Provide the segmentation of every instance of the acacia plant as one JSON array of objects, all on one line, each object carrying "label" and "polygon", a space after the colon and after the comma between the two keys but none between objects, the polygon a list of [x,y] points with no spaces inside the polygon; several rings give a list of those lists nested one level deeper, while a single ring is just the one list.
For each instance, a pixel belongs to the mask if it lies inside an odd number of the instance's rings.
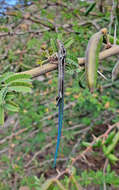
[{"label": "acacia plant", "polygon": [[[113,112],[115,118],[118,114],[118,107],[107,110],[110,105],[109,101],[115,95],[108,92],[109,88],[118,85],[119,67],[119,62],[115,63],[116,57],[119,53],[119,48],[118,29],[116,37],[116,27],[118,27],[118,3],[116,9],[117,19],[113,21],[113,9],[111,13],[111,22],[109,22],[109,15],[102,15],[106,8],[102,6],[107,1],[96,1],[90,5],[86,2],[77,1],[80,5],[76,7],[74,2],[67,5],[65,0],[63,2],[54,0],[52,1],[34,1],[26,7],[26,13],[22,6],[14,9],[7,9],[9,10],[0,14],[4,15],[0,19],[3,24],[0,28],[1,46],[0,53],[1,63],[0,86],[0,126],[2,131],[6,129],[1,127],[6,124],[6,119],[11,112],[21,112],[20,119],[21,129],[16,132],[12,131],[12,134],[0,141],[0,145],[9,145],[9,156],[3,156],[0,161],[3,165],[1,169],[5,170],[4,174],[1,178],[5,181],[1,184],[0,188],[10,178],[10,184],[14,177],[14,189],[17,189],[17,182],[22,181],[22,185],[30,183],[30,187],[39,189],[39,184],[43,183],[41,190],[73,189],[82,189],[82,187],[92,183],[101,185],[106,183],[110,185],[119,185],[119,178],[111,171],[111,167],[118,163],[118,156],[116,152],[117,145],[119,141],[118,118],[112,121],[110,116]],[[65,112],[66,116],[66,128],[64,127],[62,142],[66,139],[70,146],[69,150],[63,144],[62,157],[58,156],[58,166],[50,171],[58,174],[54,178],[46,180],[42,174],[47,173],[46,164],[50,168],[54,160],[53,156],[54,144],[56,144],[55,133],[57,129],[57,120],[56,105],[55,98],[57,94],[58,79],[57,75],[59,60],[58,53],[60,49],[57,43],[58,40],[62,41],[63,46],[66,50],[65,73],[64,83],[69,87],[63,91],[64,109],[73,108]],[[99,151],[105,161],[103,171],[89,172],[83,171],[77,176],[75,165],[82,161],[90,166],[87,156],[91,151],[95,154]],[[106,110],[109,114],[109,122],[105,121],[108,128],[96,136],[92,134],[95,130],[100,128],[100,120],[103,127],[103,116]],[[29,169],[27,175],[28,176],[31,171],[29,166],[35,161],[35,177],[24,177],[25,172]],[[110,66],[107,59],[102,66],[103,59],[115,57]],[[47,76],[50,76],[47,84],[43,85]],[[110,23],[108,29],[104,28],[105,23]],[[44,154],[47,149],[50,151],[50,155]],[[56,168],[60,167],[65,169],[61,172]],[[48,99],[50,102],[54,101],[51,106],[47,103]],[[98,7],[101,13],[94,12]],[[21,141],[23,141],[23,152],[21,149]],[[22,133],[29,130],[30,134]],[[72,81],[78,86],[72,86]],[[19,134],[24,134],[20,140]],[[93,20],[94,15],[99,19]],[[115,31],[112,30],[115,22]],[[49,115],[52,109],[53,111],[52,115]],[[36,177],[40,173],[40,179]],[[54,81],[50,80],[53,75]],[[34,150],[39,151],[34,154]],[[60,162],[65,164],[60,166]],[[38,81],[33,80],[37,77]],[[83,124],[80,129],[80,123]],[[109,100],[110,93],[112,96]],[[72,143],[74,147],[71,149]],[[54,69],[57,72],[53,73]],[[20,145],[17,150],[17,145]],[[3,149],[0,153],[5,151]]]}]

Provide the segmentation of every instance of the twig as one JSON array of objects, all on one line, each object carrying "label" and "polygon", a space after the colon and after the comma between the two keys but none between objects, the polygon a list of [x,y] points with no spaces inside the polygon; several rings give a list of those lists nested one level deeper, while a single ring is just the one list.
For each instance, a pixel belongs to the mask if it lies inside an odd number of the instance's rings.
[{"label": "twig", "polygon": [[31,160],[24,166],[27,167],[31,164],[31,163],[37,156],[43,152],[48,148],[52,146],[53,143],[50,143],[48,144],[39,151],[35,153]]},{"label": "twig", "polygon": [[103,85],[102,88],[105,89],[113,86],[119,83],[119,80],[112,82],[108,84]]},{"label": "twig", "polygon": [[1,149],[0,154],[2,154],[8,151],[10,149],[6,148],[2,150]]},{"label": "twig", "polygon": [[73,130],[79,128],[80,128],[80,129],[85,127],[85,125],[81,124],[77,124],[79,125],[75,125],[72,127],[70,127],[63,129],[67,131],[67,130],[70,131],[68,130]]},{"label": "twig", "polygon": [[39,30],[30,30],[23,32],[13,32],[15,31],[11,32],[8,32],[0,33],[0,37],[12,36],[17,35],[24,35],[28,33],[31,33],[39,35],[39,33],[43,33],[44,32],[49,31],[49,28],[45,29]]},{"label": "twig", "polygon": [[117,32],[116,23],[115,23],[114,36],[114,45],[116,45],[116,34]]},{"label": "twig", "polygon": [[82,158],[80,157],[84,157],[85,159],[85,154],[90,151],[92,150],[92,148],[96,141],[97,141],[102,138],[107,138],[108,135],[113,128],[118,127],[119,127],[119,122],[116,123],[111,126],[109,126],[108,130],[103,134],[96,138],[94,138],[94,139],[90,145],[90,146],[87,147],[82,153],[72,160],[72,165],[78,160]]},{"label": "twig", "polygon": [[108,80],[98,69],[97,73],[98,72],[99,75],[100,73],[100,76],[106,80]]},{"label": "twig", "polygon": [[22,129],[15,133],[13,133],[0,141],[0,144],[2,144],[6,142],[8,140],[16,136],[17,136],[22,133],[28,130],[30,128],[26,128]]},{"label": "twig", "polygon": [[[103,174],[105,177],[106,170],[108,163],[108,159],[106,159],[103,170]],[[108,189],[106,187],[106,185],[105,180],[103,184],[104,190]]]},{"label": "twig", "polygon": [[[53,159],[47,160],[39,164],[40,168],[41,167],[44,165],[54,162],[54,157]],[[67,158],[59,158],[58,157],[57,162],[60,161],[62,161],[63,162],[67,160]]]}]

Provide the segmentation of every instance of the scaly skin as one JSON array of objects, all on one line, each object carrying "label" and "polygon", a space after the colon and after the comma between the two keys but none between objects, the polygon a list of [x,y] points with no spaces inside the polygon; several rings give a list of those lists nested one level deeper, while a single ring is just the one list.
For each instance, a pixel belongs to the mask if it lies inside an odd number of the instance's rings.
[{"label": "scaly skin", "polygon": [[57,166],[56,165],[56,162],[58,153],[59,145],[60,145],[61,133],[62,128],[63,114],[64,100],[64,98],[62,98],[59,103],[58,106],[59,110],[58,111],[58,131],[57,142],[55,154],[53,167]]},{"label": "scaly skin", "polygon": [[58,68],[58,76],[59,74],[58,79],[59,77],[58,82],[58,91],[57,104],[59,108],[58,119],[58,132],[57,141],[56,150],[55,154],[53,167],[56,167],[56,161],[58,153],[59,145],[60,144],[61,132],[62,127],[63,115],[64,99],[64,71],[65,61],[66,51],[62,43],[60,42],[62,41],[57,40],[59,48],[58,57],[58,63],[59,61]]}]

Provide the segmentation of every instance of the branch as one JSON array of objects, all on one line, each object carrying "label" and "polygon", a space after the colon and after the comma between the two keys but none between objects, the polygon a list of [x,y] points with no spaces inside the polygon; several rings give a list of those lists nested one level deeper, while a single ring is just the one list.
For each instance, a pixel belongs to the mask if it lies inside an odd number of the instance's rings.
[{"label": "branch", "polygon": [[101,139],[105,140],[108,136],[108,135],[112,129],[117,128],[115,127],[119,128],[119,122],[118,122],[114,124],[110,126],[110,124],[107,131],[105,132],[103,132],[105,133],[97,137],[94,137],[94,139],[91,143],[90,146],[89,146],[80,154],[75,158],[72,159],[72,166],[77,160],[81,159],[82,156],[85,160],[85,154],[86,156],[87,152],[91,151],[93,146],[97,140],[98,141],[100,139]]},{"label": "branch", "polygon": [[39,151],[35,153],[31,160],[24,166],[27,167],[28,167],[37,156],[42,153],[48,148],[51,147],[53,143],[49,143]]},{"label": "branch", "polygon": [[[103,51],[99,54],[99,59],[100,61],[104,59],[112,56],[115,55],[119,54],[119,46],[117,45],[113,45],[112,47]],[[78,61],[79,65],[84,65],[85,63],[85,58],[78,58]]]},{"label": "branch", "polygon": [[10,139],[19,135],[22,134],[22,133],[27,131],[28,129],[29,128],[25,128],[23,129],[22,129],[18,131],[15,133],[13,133],[0,141],[0,145],[4,143],[8,140],[10,140]]},{"label": "branch", "polygon": [[[53,59],[53,62],[51,59],[47,59],[49,60],[47,61],[51,63],[44,64],[43,66],[40,66],[30,70],[22,72],[22,73],[27,74],[29,74],[33,76],[31,77],[36,77],[42,75],[46,73],[57,69],[57,65],[58,63],[55,58],[55,63]],[[107,58],[111,56],[119,54],[119,46],[117,45],[112,46],[110,49],[107,49],[103,51],[99,54],[99,60],[102,60]],[[78,61],[79,65],[84,65],[85,63],[85,58],[78,58]],[[52,63],[50,62],[52,61]]]},{"label": "branch", "polygon": [[32,77],[36,77],[42,75],[46,73],[57,69],[57,64],[51,64],[47,63],[49,64],[44,64],[43,66],[37,67],[33,69],[23,72],[21,73],[28,74],[32,75]]},{"label": "branch", "polygon": [[47,29],[37,30],[30,30],[23,32],[0,32],[0,37],[10,36],[19,35],[24,35],[28,33],[32,33],[38,35],[40,33],[42,33],[50,30],[48,27]]}]

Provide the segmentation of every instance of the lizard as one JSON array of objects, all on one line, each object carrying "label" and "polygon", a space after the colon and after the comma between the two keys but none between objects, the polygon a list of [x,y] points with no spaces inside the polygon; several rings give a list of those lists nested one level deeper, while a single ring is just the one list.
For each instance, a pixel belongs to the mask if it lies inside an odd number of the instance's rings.
[{"label": "lizard", "polygon": [[54,158],[54,162],[53,167],[56,167],[56,162],[58,153],[59,145],[60,145],[61,133],[62,128],[63,116],[64,100],[64,73],[65,63],[66,51],[64,47],[64,46],[60,40],[57,40],[59,50],[58,53],[58,97],[56,98],[57,102],[58,110],[58,132],[57,141],[55,154]]}]

